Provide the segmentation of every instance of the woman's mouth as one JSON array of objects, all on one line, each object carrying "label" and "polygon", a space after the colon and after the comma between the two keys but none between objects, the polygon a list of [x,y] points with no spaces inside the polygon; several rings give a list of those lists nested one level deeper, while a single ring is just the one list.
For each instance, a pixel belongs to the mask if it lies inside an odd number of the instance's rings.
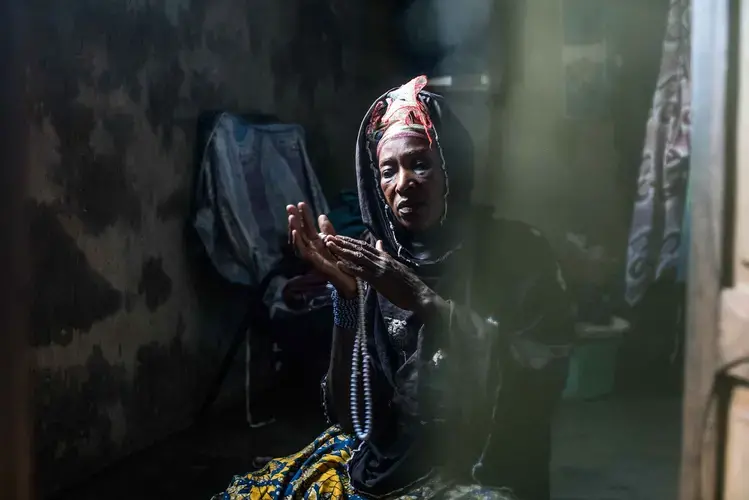
[{"label": "woman's mouth", "polygon": [[399,214],[405,217],[414,215],[418,213],[424,205],[423,203],[409,202],[403,202],[398,205],[397,210]]}]

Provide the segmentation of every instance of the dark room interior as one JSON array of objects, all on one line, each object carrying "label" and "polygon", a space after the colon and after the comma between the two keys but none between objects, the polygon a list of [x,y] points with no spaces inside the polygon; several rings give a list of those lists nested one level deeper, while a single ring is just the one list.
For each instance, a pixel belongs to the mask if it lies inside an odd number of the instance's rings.
[{"label": "dark room interior", "polygon": [[[445,96],[470,135],[474,149],[471,204],[493,218],[517,219],[538,228],[550,242],[575,304],[575,334],[564,391],[554,413],[551,440],[551,497],[555,500],[647,500],[678,498],[685,332],[685,282],[673,257],[679,249],[643,256],[668,241],[643,241],[638,230],[644,216],[663,234],[682,222],[689,155],[686,151],[677,181],[669,180],[683,212],[643,215],[642,186],[648,160],[653,115],[664,116],[658,104],[663,72],[689,58],[689,31],[669,32],[690,16],[688,0],[464,0],[250,0],[29,0],[23,4],[25,97],[23,113],[28,123],[27,195],[24,204],[29,230],[32,453],[34,494],[47,500],[208,499],[224,490],[232,479],[303,448],[327,426],[319,392],[331,349],[331,292],[292,251],[284,206],[301,199],[333,221],[339,234],[357,238],[363,229],[354,165],[357,131],[373,99],[420,74],[429,77],[428,90]],[[273,146],[250,153],[243,147],[256,140]]]}]

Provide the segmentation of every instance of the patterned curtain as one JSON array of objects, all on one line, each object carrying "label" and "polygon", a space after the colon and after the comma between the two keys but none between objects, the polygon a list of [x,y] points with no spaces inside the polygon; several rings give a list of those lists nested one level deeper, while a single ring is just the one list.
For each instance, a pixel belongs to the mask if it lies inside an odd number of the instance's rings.
[{"label": "patterned curtain", "polygon": [[639,302],[652,282],[660,278],[665,272],[676,268],[682,249],[682,224],[686,203],[686,189],[689,170],[691,81],[690,76],[690,36],[691,12],[689,0],[671,0],[659,76],[648,121],[627,252],[626,288],[625,297],[630,306]]}]

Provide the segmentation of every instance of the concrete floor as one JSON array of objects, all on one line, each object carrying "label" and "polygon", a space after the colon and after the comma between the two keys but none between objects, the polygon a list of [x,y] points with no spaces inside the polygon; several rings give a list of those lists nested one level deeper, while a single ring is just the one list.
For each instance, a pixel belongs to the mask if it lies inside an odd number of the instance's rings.
[{"label": "concrete floor", "polygon": [[[593,402],[564,402],[560,408],[554,433],[554,456],[552,468],[553,496],[555,500],[667,500],[676,498],[680,429],[680,405],[678,399],[653,398],[643,399],[616,399]],[[278,456],[297,451],[324,427],[321,418],[315,414],[280,421],[269,427],[249,431],[242,420],[242,411],[211,420],[205,427],[194,429],[174,437],[109,469],[81,486],[57,496],[57,500],[96,500],[167,499],[206,500],[226,486],[233,474],[251,471],[253,458],[258,455]]]},{"label": "concrete floor", "polygon": [[680,400],[676,398],[666,399],[650,398],[585,402],[565,402],[560,409],[554,434],[554,455],[552,467],[552,489],[554,500],[668,500],[677,498],[677,487],[681,432],[680,427]]}]

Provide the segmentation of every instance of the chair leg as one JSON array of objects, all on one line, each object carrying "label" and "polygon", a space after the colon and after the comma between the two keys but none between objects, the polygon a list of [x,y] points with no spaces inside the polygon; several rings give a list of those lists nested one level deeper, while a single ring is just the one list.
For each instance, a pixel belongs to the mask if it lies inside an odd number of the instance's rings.
[{"label": "chair leg", "polygon": [[[250,333],[250,329],[247,329],[245,345],[246,345],[245,352],[245,403],[246,419],[250,428],[262,428],[275,422],[275,419],[272,415],[269,419],[256,421],[252,416],[250,398],[251,390],[251,356]],[[270,352],[274,352],[272,348]]]},{"label": "chair leg", "polygon": [[208,390],[206,397],[197,414],[198,421],[203,418],[218,397],[222,385],[229,371],[239,349],[248,334],[250,319],[252,315],[249,309],[239,326],[233,337],[232,341],[224,357],[220,366],[216,377]]}]

